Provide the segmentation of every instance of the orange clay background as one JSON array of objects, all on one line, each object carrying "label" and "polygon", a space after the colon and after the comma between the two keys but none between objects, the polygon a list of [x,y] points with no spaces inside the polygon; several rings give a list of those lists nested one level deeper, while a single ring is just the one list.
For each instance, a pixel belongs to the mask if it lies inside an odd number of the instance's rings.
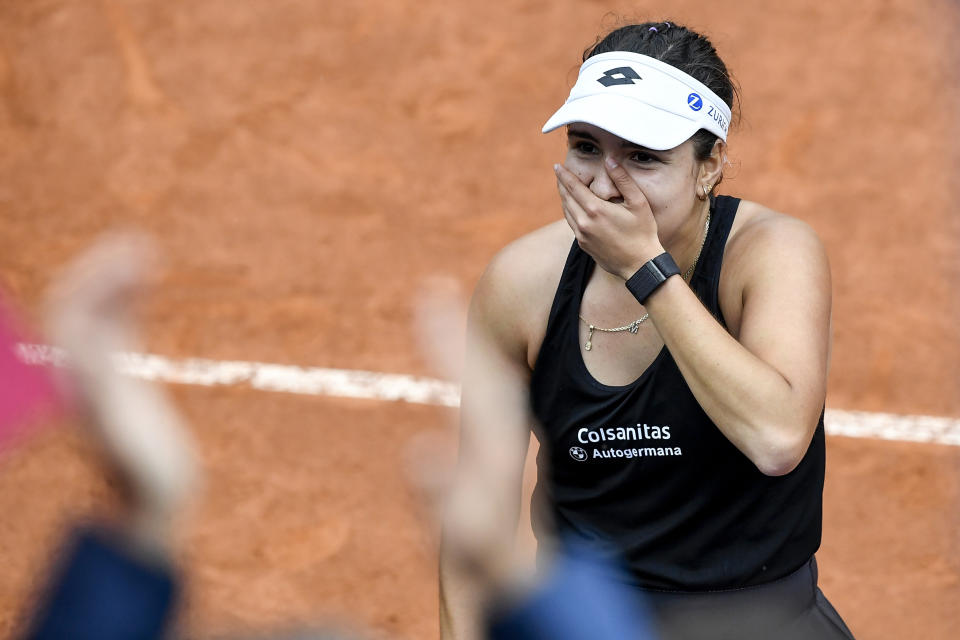
[{"label": "orange clay background", "polygon": [[[316,2],[269,0],[4,0],[0,5],[0,272],[3,286],[37,320],[43,290],[58,266],[107,228],[132,227],[152,232],[163,246],[166,271],[146,310],[146,349],[169,357],[247,360],[430,375],[415,346],[414,291],[426,277],[448,273],[469,292],[492,253],[513,238],[560,217],[550,165],[563,157],[563,135],[541,136],[540,124],[566,98],[584,48],[612,24],[608,11],[677,20],[708,33],[742,85],[744,119],[729,140],[733,165],[720,189],[790,213],[812,223],[829,248],[834,278],[834,347],[828,407],[960,417],[958,153],[957,4],[948,0],[892,0],[669,2],[365,0]],[[183,537],[188,592],[182,629],[195,636],[337,617],[404,639],[437,638],[434,534],[405,479],[400,455],[411,435],[445,427],[450,412],[416,405],[183,386],[170,390],[194,425],[207,475],[206,493]],[[830,437],[820,583],[859,638],[946,638],[960,629],[960,450],[953,447]],[[69,521],[107,509],[113,492],[75,429],[48,429],[0,460],[0,636],[10,638]]]}]

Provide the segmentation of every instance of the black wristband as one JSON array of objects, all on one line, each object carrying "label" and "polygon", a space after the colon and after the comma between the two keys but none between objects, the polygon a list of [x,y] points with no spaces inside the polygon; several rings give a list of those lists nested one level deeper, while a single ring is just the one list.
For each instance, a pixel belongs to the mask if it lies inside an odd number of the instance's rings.
[{"label": "black wristband", "polygon": [[624,283],[627,288],[641,304],[669,277],[681,274],[680,270],[669,253],[665,252],[648,261]]}]

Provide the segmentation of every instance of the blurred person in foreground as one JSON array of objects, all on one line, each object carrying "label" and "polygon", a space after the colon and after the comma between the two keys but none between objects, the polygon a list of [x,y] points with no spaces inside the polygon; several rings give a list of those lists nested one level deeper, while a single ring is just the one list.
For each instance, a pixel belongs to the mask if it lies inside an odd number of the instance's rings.
[{"label": "blurred person in foreground", "polygon": [[[102,449],[105,467],[122,482],[127,506],[116,523],[78,527],[72,534],[24,637],[32,640],[144,640],[169,637],[177,605],[180,578],[172,559],[178,525],[201,484],[194,449],[181,417],[159,387],[119,374],[114,363],[115,354],[138,349],[133,303],[142,293],[153,250],[143,238],[116,236],[102,241],[73,262],[54,284],[49,295],[48,320],[50,338],[67,353],[72,398],[85,415],[88,432]],[[453,485],[424,478],[419,483],[443,515],[447,528],[447,550],[489,605],[486,620],[489,637],[498,640],[612,640],[626,637],[647,640],[642,610],[611,576],[617,567],[596,557],[585,544],[557,557],[547,571],[537,576],[512,560],[497,533],[510,518],[481,488],[496,479],[497,465],[472,467],[459,474]],[[358,635],[325,629],[265,632],[256,636],[262,640],[345,640]],[[581,610],[574,612],[565,605],[572,599],[580,601]]]},{"label": "blurred person in foreground", "polygon": [[[544,133],[563,127],[567,142],[565,160],[554,168],[562,219],[516,240],[496,255],[477,284],[471,303],[461,409],[461,465],[491,467],[488,501],[514,516],[496,535],[511,536],[514,530],[528,432],[518,425],[531,424],[540,444],[533,524],[538,539],[582,540],[626,557],[629,586],[649,602],[665,639],[807,638],[849,640],[853,636],[817,585],[816,553],[821,541],[825,444],[823,419],[830,345],[831,281],[827,255],[815,232],[807,224],[757,203],[716,193],[726,162],[727,138],[737,94],[726,66],[707,37],[672,22],[649,22],[618,27],[584,51],[580,73],[567,101],[543,126]],[[454,561],[441,553],[440,615],[443,640],[472,640],[478,636],[481,601]]]},{"label": "blurred person in foreground", "polygon": [[105,239],[76,259],[54,282],[48,294],[47,327],[50,340],[65,351],[70,367],[63,381],[71,401],[82,414],[84,427],[101,450],[104,469],[120,480],[124,506],[116,522],[77,527],[64,547],[39,611],[35,613],[26,636],[34,639],[159,638],[167,631],[178,592],[178,579],[171,555],[177,522],[198,488],[199,476],[192,444],[179,415],[157,386],[119,374],[113,360],[116,354],[137,348],[134,303],[141,293],[150,267],[152,247],[143,237],[117,236]]}]

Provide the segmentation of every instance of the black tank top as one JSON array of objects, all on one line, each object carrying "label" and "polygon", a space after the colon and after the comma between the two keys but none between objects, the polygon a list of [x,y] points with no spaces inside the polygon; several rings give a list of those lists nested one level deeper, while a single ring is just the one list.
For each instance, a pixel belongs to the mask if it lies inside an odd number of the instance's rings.
[{"label": "black tank top", "polygon": [[[617,550],[625,558],[638,587],[657,589],[696,591],[735,588],[765,583],[788,575],[809,560],[820,545],[825,451],[822,413],[810,447],[796,469],[783,477],[767,477],[722,434],[699,406],[666,346],[640,378],[625,386],[606,386],[592,377],[581,358],[578,329],[580,303],[595,262],[574,242],[565,264],[531,381],[531,401],[541,445],[534,507],[545,508],[554,534],[579,538]],[[706,307],[723,324],[718,301],[718,285],[725,246],[740,200],[722,196],[713,199],[712,222],[690,286]],[[534,530],[538,538],[545,532],[547,519],[534,515]]]}]

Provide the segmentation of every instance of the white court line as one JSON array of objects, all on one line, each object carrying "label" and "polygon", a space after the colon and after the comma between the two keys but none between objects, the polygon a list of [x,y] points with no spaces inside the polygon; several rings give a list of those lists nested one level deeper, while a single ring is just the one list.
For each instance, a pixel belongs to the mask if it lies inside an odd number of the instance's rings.
[{"label": "white court line", "polygon": [[[193,358],[177,360],[158,355],[128,352],[115,354],[115,365],[125,374],[145,380],[191,385],[243,387],[267,391],[405,402],[452,407],[459,406],[459,387],[455,383],[424,377],[366,371],[309,367],[242,361],[223,361]],[[960,446],[960,419],[932,416],[906,415],[827,409],[825,417],[826,434],[832,435]],[[27,364],[65,366],[67,358],[61,350],[46,345],[20,343],[17,348],[18,356]]]}]

